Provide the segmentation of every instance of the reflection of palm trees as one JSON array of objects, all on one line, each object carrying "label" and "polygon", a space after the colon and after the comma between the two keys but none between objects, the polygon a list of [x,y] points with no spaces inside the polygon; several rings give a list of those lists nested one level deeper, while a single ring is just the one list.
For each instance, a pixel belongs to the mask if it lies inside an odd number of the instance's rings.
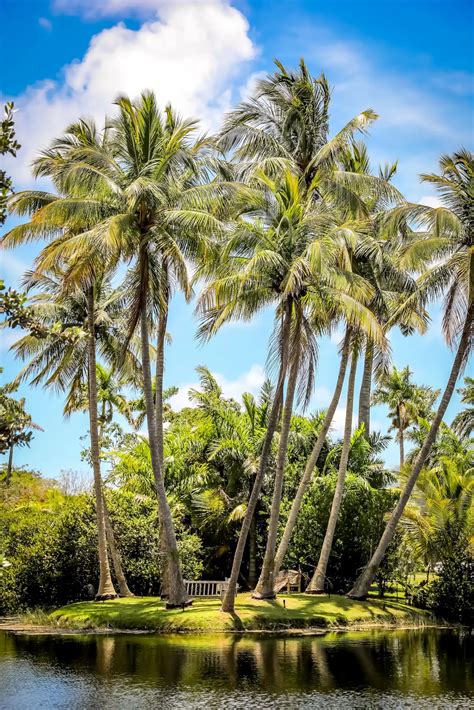
[{"label": "reflection of palm trees", "polygon": [[114,670],[115,640],[114,636],[99,636],[96,640],[97,655],[96,656],[96,669],[99,676],[108,676],[112,674]]}]

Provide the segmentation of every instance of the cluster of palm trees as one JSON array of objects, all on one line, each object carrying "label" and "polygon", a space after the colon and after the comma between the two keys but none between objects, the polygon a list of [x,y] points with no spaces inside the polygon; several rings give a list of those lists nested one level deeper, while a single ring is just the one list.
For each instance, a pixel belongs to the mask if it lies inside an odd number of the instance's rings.
[{"label": "cluster of palm trees", "polygon": [[[35,290],[35,316],[53,325],[44,339],[28,334],[15,346],[19,355],[30,360],[22,375],[67,393],[66,411],[82,407],[87,393],[100,555],[99,597],[115,594],[107,557],[107,530],[100,467],[100,414],[98,408],[97,356],[141,392],[166,561],[165,584],[169,606],[187,603],[171,512],[164,485],[163,422],[164,357],[170,300],[178,288],[191,300],[195,283],[204,284],[197,300],[198,337],[209,339],[229,320],[253,318],[261,309],[273,309],[274,329],[268,351],[268,367],[276,373],[273,397],[266,410],[266,432],[255,462],[253,484],[245,508],[223,609],[232,612],[242,560],[277,431],[278,443],[273,478],[273,494],[264,561],[253,595],[270,599],[307,488],[315,469],[349,370],[343,446],[333,504],[320,558],[308,591],[322,592],[343,493],[350,445],[358,360],[364,363],[359,400],[359,421],[369,436],[372,378],[388,372],[390,329],[397,325],[406,334],[426,330],[429,320],[426,308],[430,299],[445,295],[444,327],[448,343],[457,349],[454,362],[441,402],[376,551],[349,595],[364,599],[426,459],[472,345],[474,301],[474,155],[465,149],[440,159],[441,174],[421,176],[440,192],[444,206],[436,209],[407,203],[391,183],[397,164],[386,166],[373,175],[365,145],[355,139],[378,117],[371,109],[361,112],[331,138],[329,126],[330,89],[324,76],[312,78],[303,60],[294,72],[277,63],[276,71],[259,82],[252,97],[228,114],[217,137],[199,136],[197,122],[182,119],[168,106],[161,112],[152,94],[144,92],[136,102],[121,96],[116,101],[116,116],[99,131],[91,121],[79,120],[34,161],[34,174],[51,180],[54,192],[31,190],[14,195],[8,204],[12,213],[31,218],[2,237],[4,246],[12,247],[31,240],[47,240],[25,282]],[[342,325],[344,329],[339,371],[334,394],[304,471],[279,546],[278,533],[291,416],[297,404],[305,406],[312,395],[319,339]],[[58,329],[77,326],[82,334],[73,341],[58,338]],[[406,408],[396,403],[396,424],[402,441]]]}]

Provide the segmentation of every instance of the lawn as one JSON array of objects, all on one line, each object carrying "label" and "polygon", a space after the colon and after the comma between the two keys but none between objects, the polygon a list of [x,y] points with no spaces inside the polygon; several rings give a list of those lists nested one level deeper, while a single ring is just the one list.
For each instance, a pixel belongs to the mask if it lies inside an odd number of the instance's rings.
[{"label": "lawn", "polygon": [[250,594],[239,594],[236,603],[236,610],[234,615],[221,612],[219,599],[194,599],[193,605],[185,609],[166,610],[164,602],[156,597],[144,597],[126,598],[102,602],[81,602],[68,605],[57,610],[49,616],[51,624],[58,627],[76,629],[109,628],[126,630],[137,629],[142,630],[171,631],[216,632],[242,630],[269,630],[300,629],[313,627],[326,628],[365,624],[389,624],[416,623],[426,618],[423,613],[401,602],[377,600],[371,598],[365,602],[353,602],[342,596],[307,596],[303,594],[284,595],[273,601],[258,601],[251,598]]}]

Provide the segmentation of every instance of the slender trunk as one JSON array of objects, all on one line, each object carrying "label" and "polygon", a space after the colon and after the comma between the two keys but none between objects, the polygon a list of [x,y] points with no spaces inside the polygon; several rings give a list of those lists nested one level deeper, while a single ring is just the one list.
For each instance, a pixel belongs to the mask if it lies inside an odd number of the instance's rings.
[{"label": "slender trunk", "polygon": [[302,503],[323,446],[339,401],[342,389],[348,362],[350,343],[350,330],[348,327],[344,340],[338,376],[334,393],[317,439],[306,465],[305,470],[296,493],[283,534],[282,538],[275,556],[274,577],[276,578],[281,568],[296,522]]},{"label": "slender trunk", "polygon": [[251,589],[254,589],[258,579],[257,568],[257,521],[256,510],[251,523],[249,534],[249,584]]},{"label": "slender trunk", "polygon": [[258,599],[270,599],[275,597],[274,586],[274,574],[275,556],[284,474],[295,391],[299,368],[300,340],[301,318],[298,313],[294,341],[292,345],[292,362],[289,374],[287,390],[283,412],[279,446],[274,484],[274,489],[268,531],[267,542],[264,559],[258,583],[252,596]]},{"label": "slender trunk", "polygon": [[371,559],[348,594],[349,599],[365,599],[389,544],[393,538],[396,528],[406,506],[421,470],[428,456],[451,398],[466,355],[470,346],[473,333],[474,304],[471,300],[458,348],[447,384],[438,409],[427,436],[413,466],[411,473],[406,482],[396,506],[386,526],[379,543]]},{"label": "slender trunk", "polygon": [[250,526],[255,513],[256,507],[261,490],[270,452],[273,438],[279,420],[288,360],[289,339],[291,319],[291,311],[286,309],[283,319],[281,341],[281,355],[279,372],[275,395],[268,420],[268,424],[261,452],[258,472],[256,474],[236,548],[229,582],[222,604],[222,611],[234,613],[237,584]]},{"label": "slender trunk", "polygon": [[9,452],[8,459],[7,468],[6,472],[5,485],[8,486],[10,485],[13,467],[13,454],[14,446],[12,443],[9,448]]},{"label": "slender trunk", "polygon": [[103,501],[106,532],[108,545],[113,566],[119,589],[119,595],[122,597],[133,597],[134,595],[130,590],[123,569],[121,556],[117,546],[115,537],[111,523],[104,493],[103,495]]},{"label": "slender trunk", "polygon": [[166,262],[163,266],[165,280],[163,297],[164,301],[163,308],[159,315],[157,342],[156,365],[155,401],[156,413],[157,441],[161,467],[164,473],[164,431],[163,427],[164,421],[163,402],[164,364],[164,354],[168,315],[168,299],[169,297],[167,285],[167,273]]},{"label": "slender trunk", "polygon": [[[166,286],[166,291],[164,295],[166,303],[159,316],[157,343],[156,362],[155,399],[156,420],[157,434],[157,443],[161,469],[164,477],[164,456],[163,401],[164,361],[164,353],[168,314],[168,290]],[[164,527],[160,519],[159,538],[161,562],[161,599],[169,599],[169,574],[167,560]]]},{"label": "slender trunk", "polygon": [[90,425],[91,455],[94,479],[95,498],[98,538],[99,564],[99,586],[96,599],[113,598],[117,596],[111,577],[107,551],[106,529],[105,522],[100,464],[100,453],[98,423],[98,410],[96,368],[96,358],[94,298],[93,286],[88,289],[88,369],[89,391],[89,415]]},{"label": "slender trunk", "polygon": [[167,606],[171,608],[182,605],[188,601],[181,571],[176,538],[172,517],[165,490],[163,474],[160,462],[156,422],[156,413],[153,398],[152,380],[150,365],[148,325],[146,304],[147,300],[146,282],[142,287],[142,292],[143,303],[141,311],[141,342],[144,395],[146,406],[146,413],[151,460],[158,502],[159,515],[163,525],[164,539],[166,547],[169,587],[169,598]]},{"label": "slender trunk", "polygon": [[405,459],[404,454],[404,432],[403,428],[400,428],[399,433],[399,456],[400,462],[399,464],[400,468],[400,472],[403,468]]},{"label": "slender trunk", "polygon": [[374,355],[373,350],[373,345],[371,342],[367,342],[365,352],[364,365],[360,390],[359,397],[358,424],[359,428],[364,423],[364,436],[368,439],[370,435],[370,405],[371,397],[372,375]]},{"label": "slender trunk", "polygon": [[317,566],[311,581],[305,592],[314,594],[323,593],[325,588],[326,574],[328,563],[343,496],[351,439],[354,396],[355,381],[357,366],[357,355],[354,349],[351,358],[351,365],[349,374],[343,445],[341,455],[336,486],[327,527]]},{"label": "slender trunk", "polygon": [[[111,523],[103,486],[102,487],[102,495],[106,536],[111,559],[115,574],[118,583],[120,596],[125,597],[134,597],[133,593],[129,589],[123,569],[121,556],[116,544],[115,536]],[[106,404],[105,399],[102,401],[100,423],[98,428],[99,448],[102,449],[103,432],[106,421]]]}]

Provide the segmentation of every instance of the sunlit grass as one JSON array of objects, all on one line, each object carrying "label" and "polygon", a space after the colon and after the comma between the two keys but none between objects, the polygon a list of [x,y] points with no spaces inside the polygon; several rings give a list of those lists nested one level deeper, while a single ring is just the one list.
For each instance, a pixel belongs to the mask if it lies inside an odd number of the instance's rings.
[{"label": "sunlit grass", "polygon": [[248,630],[278,630],[315,627],[326,628],[356,624],[385,623],[392,624],[423,620],[423,613],[399,602],[370,599],[365,602],[353,602],[342,596],[308,596],[301,594],[280,596],[275,601],[258,601],[251,598],[250,594],[238,594],[235,613],[231,615],[220,611],[220,599],[195,599],[192,606],[185,609],[166,610],[165,603],[156,597],[144,597],[126,598],[101,602],[82,602],[64,606],[50,615],[52,623],[64,628],[85,629],[97,628],[134,629],[168,631],[197,631],[202,632]]}]

